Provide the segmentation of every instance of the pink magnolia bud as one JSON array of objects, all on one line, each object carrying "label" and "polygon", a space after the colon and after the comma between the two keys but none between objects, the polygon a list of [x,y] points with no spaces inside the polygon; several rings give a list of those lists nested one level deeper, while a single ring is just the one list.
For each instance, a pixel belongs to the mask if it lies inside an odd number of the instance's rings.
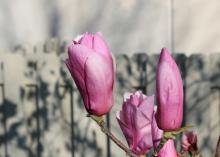
[{"label": "pink magnolia bud", "polygon": [[197,142],[197,134],[195,132],[191,131],[191,132],[184,133],[182,137],[181,145],[183,149],[183,150],[191,152],[196,152],[198,151]]},{"label": "pink magnolia bud", "polygon": [[85,33],[78,41],[74,41],[68,48],[68,58],[65,62],[78,88],[83,99],[86,110],[91,114],[98,116],[104,115],[109,112],[113,105],[113,86],[115,77],[115,73],[113,59],[111,54],[103,37],[101,33],[97,33],[94,35],[87,33]]},{"label": "pink magnolia bud", "polygon": [[174,145],[174,141],[170,139],[171,140],[168,140],[159,152],[158,155],[158,157],[177,157],[177,153]]},{"label": "pink magnolia bud", "polygon": [[154,98],[154,96],[147,96],[143,94],[139,91],[138,91],[133,94],[129,93],[124,95],[124,100],[123,104],[122,109],[121,111],[117,113],[117,119],[124,135],[128,143],[130,150],[134,153],[138,155],[142,155],[147,153],[151,149],[153,145],[152,140],[152,131],[151,126],[153,114]]},{"label": "pink magnolia bud", "polygon": [[159,128],[165,131],[171,131],[179,129],[181,127],[183,116],[183,86],[181,77],[179,69],[174,60],[169,53],[167,49],[163,48],[161,52],[159,61],[157,69],[156,84],[157,94],[158,106],[158,110],[156,114],[156,120]]}]

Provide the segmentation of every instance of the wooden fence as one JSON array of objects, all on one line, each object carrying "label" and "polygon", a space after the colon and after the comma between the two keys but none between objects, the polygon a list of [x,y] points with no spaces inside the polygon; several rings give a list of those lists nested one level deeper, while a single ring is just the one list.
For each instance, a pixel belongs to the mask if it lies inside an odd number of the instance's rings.
[{"label": "wooden fence", "polygon": [[[113,143],[104,136],[94,122],[87,118],[85,110],[77,89],[76,88],[63,61],[66,57],[66,44],[57,40],[52,40],[43,45],[32,47],[18,47],[14,52],[0,53],[0,157],[106,157],[114,157],[125,156],[125,154]],[[185,98],[184,119],[184,124],[192,124],[199,135],[199,145],[204,156],[208,157],[213,155],[218,136],[220,133],[220,53],[207,55],[197,54],[186,57],[184,54],[175,54],[174,56],[181,70],[184,83]],[[116,55],[117,69],[117,78],[115,92],[115,104],[110,114],[106,117],[107,125],[122,141],[126,142],[120,130],[115,117],[115,112],[121,108],[122,96],[125,91],[134,91],[138,89],[149,95],[155,94],[155,79],[156,67],[158,60],[158,54],[153,54],[149,55],[147,53],[138,53],[132,56],[120,55]]]}]

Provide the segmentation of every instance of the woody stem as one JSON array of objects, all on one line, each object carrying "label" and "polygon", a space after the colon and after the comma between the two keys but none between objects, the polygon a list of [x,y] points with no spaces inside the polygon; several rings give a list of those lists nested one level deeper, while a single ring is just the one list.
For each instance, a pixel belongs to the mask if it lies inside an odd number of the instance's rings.
[{"label": "woody stem", "polygon": [[92,115],[88,115],[88,117],[89,117],[96,122],[99,126],[102,132],[108,137],[119,147],[129,156],[132,157],[138,157],[138,156],[131,152],[129,148],[128,148],[118,139],[117,139],[105,125],[105,123],[103,119]]}]

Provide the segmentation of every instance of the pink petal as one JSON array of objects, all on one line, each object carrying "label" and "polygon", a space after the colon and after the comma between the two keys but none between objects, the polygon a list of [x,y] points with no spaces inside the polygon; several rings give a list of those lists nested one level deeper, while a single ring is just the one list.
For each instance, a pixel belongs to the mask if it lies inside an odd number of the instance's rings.
[{"label": "pink petal", "polygon": [[94,37],[93,49],[97,52],[105,56],[110,59],[112,59],[111,54],[110,56],[110,52],[108,48],[107,44],[105,40],[100,32],[99,32],[95,34]]},{"label": "pink petal", "polygon": [[188,138],[185,133],[184,135],[183,133],[182,140],[182,141],[181,145],[183,149],[187,151],[190,146],[190,143],[188,142]]},{"label": "pink petal", "polygon": [[79,45],[71,45],[68,49],[68,53],[69,57],[65,62],[76,84],[79,90],[81,95],[83,98],[84,104],[87,110],[88,108],[89,110],[89,102],[85,85],[84,78],[84,66],[87,59],[93,52],[89,49],[83,46]]},{"label": "pink petal", "polygon": [[149,126],[144,129],[147,130],[147,133],[143,131],[143,136],[140,136],[138,140],[138,144],[136,148],[134,150],[138,153],[136,154],[142,155],[148,153],[152,147],[153,143],[152,145],[152,141],[151,137],[152,139],[151,130],[149,127]]},{"label": "pink petal", "polygon": [[93,50],[86,47],[82,45],[72,45],[68,47],[68,53],[69,59],[72,65],[74,65],[74,68],[80,72],[83,77],[84,75],[84,69],[85,63],[87,59],[90,55],[96,53]]},{"label": "pink petal", "polygon": [[78,43],[87,47],[91,49],[93,49],[93,35],[88,33],[85,33],[81,39],[80,39]]},{"label": "pink petal", "polygon": [[158,157],[177,157],[177,153],[174,145],[174,141],[172,140],[168,140],[158,154]]},{"label": "pink petal", "polygon": [[189,141],[192,145],[193,144],[197,143],[197,135],[195,131],[190,131],[192,132],[188,132],[188,135]]},{"label": "pink petal", "polygon": [[153,139],[154,148],[157,148],[163,136],[163,130],[160,130],[157,125],[155,117],[153,115],[152,126],[152,141]]},{"label": "pink petal", "polygon": [[124,103],[125,101],[129,101],[127,100],[131,98],[129,97],[133,94],[132,93],[126,92],[125,94],[124,92],[123,99]]},{"label": "pink petal", "polygon": [[140,100],[138,96],[134,94],[135,95],[131,95],[129,102],[132,104],[137,106],[138,107]]},{"label": "pink petal", "polygon": [[85,80],[88,93],[90,102],[90,108],[91,112],[97,115],[102,115],[108,112],[111,108],[113,104],[113,97],[112,93],[113,87],[113,83],[114,77],[112,63],[107,61],[105,58],[100,55],[96,53],[94,53],[94,54],[90,56],[86,62],[85,67]]},{"label": "pink petal", "polygon": [[136,135],[134,139],[137,141],[133,141],[133,149],[132,147],[133,152],[135,152],[140,155],[141,154],[146,154],[152,147],[153,146],[152,139],[151,121],[153,119],[149,119],[138,109],[140,108],[136,108],[136,109],[132,116],[131,114],[130,116],[133,117],[134,122],[133,126],[135,130],[134,134]]},{"label": "pink petal", "polygon": [[125,123],[121,118],[121,114],[119,113],[117,113],[117,116],[116,116],[120,127],[126,139],[129,146],[132,146],[133,144],[134,138],[133,140],[134,136],[132,128],[129,128],[129,126],[125,124]]},{"label": "pink petal", "polygon": [[147,119],[149,118],[144,115],[146,114],[142,114],[144,113],[137,108],[137,112],[136,110],[135,115],[131,115],[134,116],[135,123],[137,131],[138,130],[139,130],[145,127],[146,126],[151,126],[151,120],[153,119]]},{"label": "pink petal", "polygon": [[141,102],[138,108],[139,108],[139,109],[148,119],[152,119],[154,107],[154,96],[147,96],[149,97],[145,97]]},{"label": "pink petal", "polygon": [[[123,119],[123,123],[127,124],[125,125],[132,129],[135,129],[135,116],[133,116],[137,110],[136,106],[133,105],[128,102],[124,102],[122,108],[121,115],[121,119]],[[134,131],[133,132],[134,134]]]},{"label": "pink petal", "polygon": [[135,92],[134,95],[137,95],[135,96],[139,97],[143,95],[141,91],[139,90]]},{"label": "pink petal", "polygon": [[189,131],[191,132],[187,132],[183,134],[182,138],[181,145],[183,149],[183,150],[188,151],[190,151],[190,149],[197,149],[197,134],[193,131]]}]

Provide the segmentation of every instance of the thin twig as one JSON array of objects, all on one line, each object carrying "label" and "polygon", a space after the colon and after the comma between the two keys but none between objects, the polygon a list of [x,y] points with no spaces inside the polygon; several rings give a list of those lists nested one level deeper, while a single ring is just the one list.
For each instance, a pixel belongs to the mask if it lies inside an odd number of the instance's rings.
[{"label": "thin twig", "polygon": [[220,135],[218,141],[216,148],[216,150],[215,157],[220,157]]},{"label": "thin twig", "polygon": [[109,129],[105,127],[105,123],[103,119],[99,120],[101,119],[98,120],[95,116],[91,115],[88,115],[88,117],[89,117],[97,123],[101,129],[102,132],[107,136],[119,147],[123,150],[124,150],[127,155],[131,157],[139,157],[133,153],[128,149],[130,148],[128,148],[119,140],[111,133]]}]

